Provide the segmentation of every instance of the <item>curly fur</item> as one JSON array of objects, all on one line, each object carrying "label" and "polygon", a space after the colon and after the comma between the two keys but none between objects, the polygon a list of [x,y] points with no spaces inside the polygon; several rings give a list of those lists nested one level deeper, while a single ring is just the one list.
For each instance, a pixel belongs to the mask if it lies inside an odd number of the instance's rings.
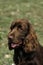
[{"label": "curly fur", "polygon": [[40,45],[38,40],[37,37],[36,33],[35,32],[33,27],[28,20],[24,19],[18,19],[20,20],[13,21],[11,25],[9,34],[8,35],[8,45],[10,50],[14,49],[14,55],[13,59],[15,64],[18,65],[25,65],[23,64],[28,65],[43,65],[43,47],[40,46],[42,45]]}]

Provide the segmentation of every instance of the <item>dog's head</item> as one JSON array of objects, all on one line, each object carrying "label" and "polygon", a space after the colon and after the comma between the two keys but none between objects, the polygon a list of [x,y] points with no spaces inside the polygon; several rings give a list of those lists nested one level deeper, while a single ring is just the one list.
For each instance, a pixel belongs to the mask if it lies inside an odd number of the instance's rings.
[{"label": "dog's head", "polygon": [[27,21],[29,20],[21,19],[19,20],[15,20],[17,21],[12,22],[10,29],[10,31],[8,35],[8,45],[10,50],[13,49],[14,49],[22,45],[25,45],[23,47],[26,52],[28,51],[32,51],[35,50],[38,43],[37,41],[37,37],[35,33],[34,32],[32,25]]},{"label": "dog's head", "polygon": [[23,43],[24,38],[26,37],[28,33],[29,27],[27,27],[31,24],[28,24],[28,21],[24,19],[20,19],[22,20],[17,20],[13,22],[12,23],[10,28],[10,32],[8,34],[8,41],[9,49],[13,49],[19,46]]}]

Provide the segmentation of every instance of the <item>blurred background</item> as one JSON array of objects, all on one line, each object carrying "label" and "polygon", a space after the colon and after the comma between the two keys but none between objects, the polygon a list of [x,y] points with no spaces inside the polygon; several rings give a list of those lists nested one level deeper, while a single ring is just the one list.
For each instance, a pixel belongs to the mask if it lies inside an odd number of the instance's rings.
[{"label": "blurred background", "polygon": [[8,43],[7,38],[7,36],[9,31],[9,27],[10,27],[12,21],[17,19],[20,18],[18,19],[22,18],[25,18],[29,20],[32,24],[33,25],[35,30],[37,34],[38,39],[41,45],[43,45],[43,0],[0,0],[0,65],[13,65],[13,51],[9,51],[7,41]]}]

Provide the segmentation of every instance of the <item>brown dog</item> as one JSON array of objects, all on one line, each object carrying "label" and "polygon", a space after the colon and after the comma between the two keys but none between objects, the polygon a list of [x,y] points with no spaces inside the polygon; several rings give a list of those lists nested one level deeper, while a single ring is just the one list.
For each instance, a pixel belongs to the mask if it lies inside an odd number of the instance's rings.
[{"label": "brown dog", "polygon": [[37,38],[36,34],[33,28],[33,27],[28,20],[24,19],[19,19],[21,20],[17,20],[13,22],[12,23],[10,29],[10,31],[8,35],[8,45],[10,50],[14,49],[15,50],[14,52],[14,56],[13,60],[14,58],[14,63],[17,65],[25,65],[23,64],[28,65],[43,65],[43,46],[42,48],[37,39]]}]

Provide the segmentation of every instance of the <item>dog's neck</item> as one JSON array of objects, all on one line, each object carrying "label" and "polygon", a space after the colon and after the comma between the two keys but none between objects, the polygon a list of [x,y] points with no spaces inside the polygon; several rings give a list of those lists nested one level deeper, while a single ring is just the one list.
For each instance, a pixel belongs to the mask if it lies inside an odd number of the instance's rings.
[{"label": "dog's neck", "polygon": [[27,53],[24,51],[22,47],[20,47],[16,50],[18,51],[18,56],[22,59],[23,57],[25,61],[26,60],[28,59],[30,61],[31,60],[35,57],[36,53],[34,51]]}]

